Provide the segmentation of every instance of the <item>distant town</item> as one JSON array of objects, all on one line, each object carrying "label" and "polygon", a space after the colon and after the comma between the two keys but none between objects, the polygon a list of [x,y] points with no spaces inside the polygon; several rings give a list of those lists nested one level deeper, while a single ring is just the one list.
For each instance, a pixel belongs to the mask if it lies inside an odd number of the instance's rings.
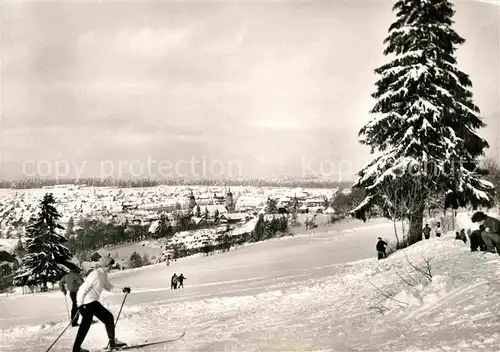
[{"label": "distant town", "polygon": [[61,184],[52,186],[44,186],[39,189],[17,190],[0,190],[0,233],[2,238],[18,238],[23,236],[24,228],[36,211],[40,199],[47,193],[53,193],[57,203],[57,209],[63,217],[59,220],[64,227],[71,221],[76,224],[83,219],[97,219],[104,222],[122,223],[126,221],[132,224],[153,225],[162,215],[170,218],[171,225],[175,227],[175,217],[171,216],[174,211],[193,211],[192,221],[199,222],[205,217],[211,217],[217,212],[220,221],[233,223],[244,222],[246,213],[256,215],[259,211],[263,211],[269,198],[275,200],[279,211],[284,213],[292,199],[299,202],[298,213],[317,213],[332,214],[336,211],[327,203],[339,192],[349,193],[351,188],[288,188],[227,186],[162,186],[139,188],[95,187],[85,185]]}]

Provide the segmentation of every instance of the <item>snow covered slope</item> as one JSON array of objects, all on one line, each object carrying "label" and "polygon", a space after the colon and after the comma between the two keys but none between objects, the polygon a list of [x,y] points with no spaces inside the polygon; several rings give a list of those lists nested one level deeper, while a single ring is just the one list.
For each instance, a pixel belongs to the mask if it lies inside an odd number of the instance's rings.
[{"label": "snow covered slope", "polygon": [[[257,273],[253,278],[237,259],[248,260],[242,252],[234,251],[234,280],[214,296],[213,286],[205,285],[202,290],[190,290],[189,283],[185,290],[173,292],[169,299],[130,306],[126,303],[118,327],[118,337],[131,343],[156,339],[186,330],[187,334],[183,341],[171,345],[164,349],[158,348],[149,350],[190,351],[400,351],[430,352],[439,351],[500,351],[500,321],[497,316],[500,309],[500,256],[477,252],[471,253],[467,245],[454,239],[451,233],[442,238],[423,241],[380,262],[374,259],[345,263],[308,267],[302,275],[296,272],[287,279],[286,266],[280,267],[281,277],[272,276],[270,271]],[[9,351],[23,351],[30,347],[33,351],[44,350],[64,328],[63,322],[42,327],[16,328],[2,331],[2,347]],[[361,234],[354,232],[336,240],[328,237],[318,237],[316,241],[321,247],[304,247],[315,252],[303,253],[304,261],[333,240],[342,250],[349,240],[354,243]],[[105,346],[106,340],[102,325],[95,325],[88,336],[86,347]],[[54,347],[53,351],[67,351],[76,332],[71,331]],[[380,226],[371,228],[370,236],[386,235],[389,228]],[[306,241],[300,238],[276,243],[285,252],[292,241]],[[431,278],[427,278],[414,267],[425,269],[429,260]],[[206,258],[204,270],[210,270],[212,261],[218,259]],[[116,314],[120,302],[116,299],[110,309]],[[152,289],[135,295],[155,295]],[[328,274],[322,277],[313,275],[318,270]],[[151,275],[158,272],[154,268],[147,272]],[[316,254],[316,261],[325,256]]]}]

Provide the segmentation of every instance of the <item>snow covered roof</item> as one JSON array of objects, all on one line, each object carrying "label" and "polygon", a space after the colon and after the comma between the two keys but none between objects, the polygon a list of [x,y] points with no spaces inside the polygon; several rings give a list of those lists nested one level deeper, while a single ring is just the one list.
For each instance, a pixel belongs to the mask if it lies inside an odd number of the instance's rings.
[{"label": "snow covered roof", "polygon": [[10,253],[14,253],[14,249],[16,248],[18,241],[18,239],[0,239],[0,250],[9,252]]}]

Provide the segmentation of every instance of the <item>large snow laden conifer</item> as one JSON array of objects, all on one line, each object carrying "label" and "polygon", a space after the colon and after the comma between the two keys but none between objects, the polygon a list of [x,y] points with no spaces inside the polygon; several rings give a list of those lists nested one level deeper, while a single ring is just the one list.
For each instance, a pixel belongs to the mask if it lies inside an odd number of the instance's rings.
[{"label": "large snow laden conifer", "polygon": [[34,285],[40,285],[45,289],[48,282],[53,283],[59,280],[62,276],[73,264],[72,259],[72,255],[69,249],[62,244],[67,241],[64,235],[59,234],[55,231],[65,229],[57,222],[61,216],[57,211],[53,205],[55,201],[51,193],[45,195],[43,199],[40,203],[40,210],[38,216],[32,219],[32,223],[27,227],[27,238],[25,246],[25,255],[23,259],[19,274],[15,277],[15,283],[17,286]]},{"label": "large snow laden conifer", "polygon": [[480,179],[476,159],[483,154],[489,144],[477,134],[477,130],[485,126],[479,115],[479,108],[474,105],[470,88],[472,84],[468,76],[457,68],[455,52],[464,41],[452,28],[454,11],[452,4],[445,0],[398,0],[392,9],[397,12],[397,21],[390,26],[384,54],[390,56],[390,62],[375,70],[379,78],[376,84],[376,92],[372,95],[377,101],[371,112],[375,117],[360,130],[360,142],[370,146],[372,154],[378,155],[359,173],[355,186],[367,190],[367,198],[352,212],[357,218],[366,220],[366,214],[374,204],[380,206],[388,217],[393,212],[394,202],[383,190],[390,186],[403,188],[410,187],[415,190],[417,205],[409,216],[410,226],[409,245],[421,240],[423,212],[428,197],[442,196],[444,208],[471,205],[475,207],[492,204],[494,190],[492,184]]}]

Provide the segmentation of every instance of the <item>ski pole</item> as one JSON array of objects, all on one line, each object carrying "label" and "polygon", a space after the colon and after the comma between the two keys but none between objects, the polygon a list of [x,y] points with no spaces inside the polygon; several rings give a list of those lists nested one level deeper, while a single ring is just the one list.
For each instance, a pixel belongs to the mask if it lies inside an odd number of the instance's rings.
[{"label": "ski pole", "polygon": [[[70,322],[61,333],[55,340],[48,348],[46,351],[47,352],[49,352],[52,348],[62,336],[71,325],[72,325],[73,321],[74,320],[77,318],[77,314],[73,320],[70,321]],[[78,314],[78,311],[77,312]]]},{"label": "ski pole", "polygon": [[128,295],[128,292],[127,294],[126,292],[124,297],[119,311],[117,317],[115,324],[115,329],[116,327],[116,326],[120,317],[121,313],[122,310],[125,302]]},{"label": "ski pole", "polygon": [[[125,302],[128,295],[128,293],[125,293],[124,297],[122,302],[118,313],[117,318],[114,325],[116,329],[117,324],[121,314],[121,312],[123,308]],[[106,349],[109,348],[109,341],[108,344],[106,347]]]}]

